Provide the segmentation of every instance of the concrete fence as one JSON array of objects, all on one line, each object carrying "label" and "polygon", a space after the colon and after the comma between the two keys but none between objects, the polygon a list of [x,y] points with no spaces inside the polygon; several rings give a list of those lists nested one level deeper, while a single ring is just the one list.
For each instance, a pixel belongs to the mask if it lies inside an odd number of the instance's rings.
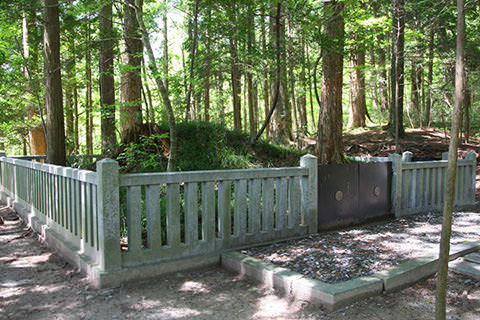
[{"label": "concrete fence", "polygon": [[308,155],[301,158],[300,167],[282,168],[135,174],[118,174],[118,162],[108,159],[97,162],[97,172],[69,168],[7,157],[0,157],[0,194],[27,220],[30,225],[44,236],[48,244],[56,248],[71,262],[86,271],[93,284],[99,287],[117,285],[122,282],[150,277],[160,274],[219,262],[221,251],[286,239],[317,232],[317,158]]},{"label": "concrete fence", "polygon": [[[392,162],[393,175],[392,180],[392,209],[396,216],[403,216],[428,211],[436,211],[441,210],[443,205],[446,181],[445,182],[446,171],[448,164],[448,153],[442,153],[442,160],[436,161],[418,161],[412,162],[412,152],[404,152],[402,156],[395,154],[388,156]],[[476,163],[476,154],[470,151],[464,159],[458,159],[454,203],[456,207],[471,205],[475,204]]]},{"label": "concrete fence", "polygon": [[[43,236],[49,245],[59,250],[62,255],[87,273],[92,283],[99,287],[115,285],[126,281],[146,278],[169,272],[217,263],[223,251],[287,239],[317,232],[318,224],[317,208],[318,196],[317,158],[310,155],[302,157],[299,167],[259,169],[130,174],[119,174],[117,161],[109,159],[98,161],[96,172],[45,164],[34,158],[21,159],[0,154],[0,196],[18,211],[32,227]],[[440,210],[443,202],[447,160],[418,162],[411,162],[411,152],[388,157],[393,162],[392,195],[392,209],[397,217],[429,210]],[[470,152],[464,160],[458,160],[455,205],[473,205],[475,194],[476,156]],[[386,161],[388,158],[377,158],[372,161]]]}]

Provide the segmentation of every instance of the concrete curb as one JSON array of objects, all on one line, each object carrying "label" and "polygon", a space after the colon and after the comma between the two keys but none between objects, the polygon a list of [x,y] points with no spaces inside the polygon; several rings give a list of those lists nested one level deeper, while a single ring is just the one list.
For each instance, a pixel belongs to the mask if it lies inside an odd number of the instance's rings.
[{"label": "concrete curb", "polygon": [[336,284],[330,284],[308,278],[298,273],[291,271],[243,254],[239,252],[228,252],[221,255],[221,265],[227,269],[238,272],[242,275],[252,278],[268,287],[277,289],[290,297],[309,301],[315,304],[321,305],[330,310],[337,309],[360,299],[379,294],[382,292],[383,285],[381,280],[371,277],[364,277]]},{"label": "concrete curb", "polygon": [[[334,310],[357,301],[368,297],[390,292],[404,288],[425,278],[432,276],[437,272],[438,256],[426,256],[414,259],[372,275],[338,283],[331,284],[308,278],[291,270],[277,266],[235,251],[221,254],[221,265],[225,268],[237,272],[241,275],[255,280],[270,288],[278,289],[287,296],[309,301],[313,304],[323,306],[330,310]],[[480,241],[473,241],[451,246],[450,261],[469,253],[480,249]]]}]

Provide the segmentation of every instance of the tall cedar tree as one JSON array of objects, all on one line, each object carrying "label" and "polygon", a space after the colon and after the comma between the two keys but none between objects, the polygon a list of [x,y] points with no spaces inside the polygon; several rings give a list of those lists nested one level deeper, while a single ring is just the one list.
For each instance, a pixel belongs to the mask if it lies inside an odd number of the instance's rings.
[{"label": "tall cedar tree", "polygon": [[114,49],[112,18],[112,0],[102,0],[101,4],[99,24],[100,42],[99,70],[100,72],[100,93],[101,115],[102,154],[107,153],[115,148],[116,144],[115,119],[115,97],[114,74],[113,64],[114,60]]},{"label": "tall cedar tree", "polygon": [[59,14],[58,0],[44,0],[44,47],[45,91],[46,122],[47,130],[47,162],[53,164],[62,165],[66,165],[66,154],[64,124],[63,103],[60,60],[60,37]]},{"label": "tall cedar tree", "polygon": [[343,151],[342,130],[343,126],[342,111],[342,91],[343,69],[344,31],[344,23],[343,14],[344,4],[340,1],[325,2],[325,10],[327,14],[327,22],[325,26],[325,34],[330,43],[324,49],[322,76],[322,91],[320,117],[319,122],[317,144],[317,151],[320,163],[325,164],[336,163],[340,163],[344,162]]}]

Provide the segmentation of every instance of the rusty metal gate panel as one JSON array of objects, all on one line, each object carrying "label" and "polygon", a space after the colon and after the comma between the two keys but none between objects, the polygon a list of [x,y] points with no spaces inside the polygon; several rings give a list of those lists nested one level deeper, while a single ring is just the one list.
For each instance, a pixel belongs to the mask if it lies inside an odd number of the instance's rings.
[{"label": "rusty metal gate panel", "polygon": [[389,215],[391,208],[390,198],[391,188],[391,162],[358,163],[327,165],[320,165],[318,168],[318,226],[319,230],[323,230],[360,223],[370,219]]}]

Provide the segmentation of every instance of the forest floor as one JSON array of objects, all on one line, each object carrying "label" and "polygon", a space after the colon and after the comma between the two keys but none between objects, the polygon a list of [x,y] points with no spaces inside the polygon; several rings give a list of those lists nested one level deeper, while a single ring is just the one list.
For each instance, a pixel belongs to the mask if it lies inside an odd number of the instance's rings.
[{"label": "forest floor", "polygon": [[[363,156],[384,157],[395,152],[395,140],[384,131],[358,129],[344,133],[343,139],[345,154],[351,156]],[[398,140],[401,152],[408,151],[412,152],[415,158],[434,159],[441,159],[441,154],[448,151],[449,143],[449,135],[443,131],[436,129],[406,129],[406,136]],[[471,137],[469,143],[462,143],[459,147],[459,151],[460,157],[464,157],[465,153],[473,151],[480,155],[480,137]]]}]

